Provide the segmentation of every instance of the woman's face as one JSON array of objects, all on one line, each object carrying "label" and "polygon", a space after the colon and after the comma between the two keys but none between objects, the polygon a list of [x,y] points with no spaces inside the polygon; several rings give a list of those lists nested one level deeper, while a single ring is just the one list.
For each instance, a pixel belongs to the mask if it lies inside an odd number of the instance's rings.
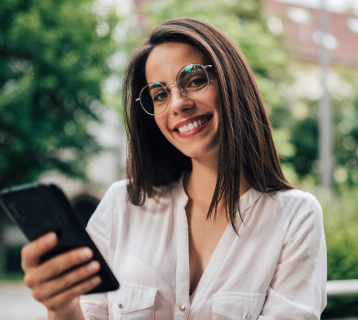
[{"label": "woman's face", "polygon": [[[170,95],[167,109],[159,115],[155,115],[155,120],[159,128],[166,138],[179,150],[187,156],[192,158],[213,157],[217,160],[219,148],[219,115],[220,101],[217,83],[212,67],[207,69],[209,77],[209,86],[204,94],[195,98],[190,98],[183,95],[179,90],[177,84],[170,84],[167,89]],[[178,72],[182,67],[191,63],[198,63],[204,66],[210,64],[204,56],[189,44],[170,42],[158,46],[153,49],[148,57],[145,69],[147,83],[152,82],[159,82],[165,85],[176,81],[176,77]],[[191,124],[195,127],[191,130],[186,132],[179,132],[179,128],[185,128],[185,130],[192,128]]]}]

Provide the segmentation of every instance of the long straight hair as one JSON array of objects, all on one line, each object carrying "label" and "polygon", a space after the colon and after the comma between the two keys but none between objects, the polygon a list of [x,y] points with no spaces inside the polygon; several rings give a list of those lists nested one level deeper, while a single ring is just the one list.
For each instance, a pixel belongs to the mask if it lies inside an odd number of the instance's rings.
[{"label": "long straight hair", "polygon": [[124,120],[126,126],[128,141],[126,173],[129,180],[127,186],[128,200],[135,205],[143,205],[147,197],[153,197],[158,187],[168,186],[177,181],[184,171],[191,170],[191,159],[183,154],[167,140],[156,125],[154,117],[145,113],[136,99],[139,95],[141,88],[146,84],[145,67],[149,53],[158,45],[169,42],[180,42],[189,44],[198,50],[210,61],[216,72],[221,105],[220,110],[220,144],[217,181],[207,216],[208,220],[213,214],[215,219],[219,202],[223,198],[226,208],[226,214],[236,232],[235,222],[238,214],[242,220],[240,209],[240,183],[242,173],[252,188],[262,192],[269,193],[274,191],[294,188],[284,178],[277,152],[274,145],[271,126],[252,71],[243,54],[233,41],[222,32],[211,25],[195,19],[182,18],[167,21],[154,30],[141,48],[136,51],[129,61],[125,73],[123,89]]}]

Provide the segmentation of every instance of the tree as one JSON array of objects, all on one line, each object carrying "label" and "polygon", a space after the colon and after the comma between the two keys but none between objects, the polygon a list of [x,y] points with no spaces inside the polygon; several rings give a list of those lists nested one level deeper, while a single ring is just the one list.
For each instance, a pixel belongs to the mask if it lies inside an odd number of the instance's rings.
[{"label": "tree", "polygon": [[[2,0],[0,4],[0,188],[34,180],[45,170],[56,169],[68,175],[85,179],[85,166],[90,156],[99,151],[100,147],[93,136],[87,130],[87,126],[90,121],[100,121],[101,96],[100,83],[110,71],[104,60],[115,50],[111,43],[111,31],[119,18],[113,14],[109,14],[104,22],[93,12],[91,0],[62,0],[56,1],[28,0]],[[0,229],[0,248],[2,233]]]},{"label": "tree", "polygon": [[262,0],[225,0],[199,1],[195,2],[188,0],[163,0],[155,2],[144,2],[141,9],[146,13],[148,28],[145,29],[143,36],[147,36],[147,30],[151,30],[166,20],[179,17],[194,18],[203,20],[217,27],[225,33],[236,42],[245,55],[250,65],[254,72],[262,93],[269,108],[279,108],[282,104],[282,98],[275,89],[281,79],[285,77],[284,69],[287,63],[287,56],[280,43],[280,38],[272,34],[268,28]]},{"label": "tree", "polygon": [[[143,37],[147,36],[147,32],[166,20],[171,18],[188,17],[201,19],[214,25],[225,32],[237,43],[245,55],[255,75],[271,116],[276,146],[281,157],[285,175],[292,184],[307,178],[307,182],[314,184],[317,176],[318,140],[318,116],[319,96],[313,98],[308,89],[300,93],[295,93],[294,81],[303,80],[287,74],[304,73],[305,78],[312,76],[312,68],[289,60],[280,38],[270,33],[267,27],[262,0],[221,0],[201,1],[179,0],[162,0],[143,4],[142,10],[146,13],[148,27],[143,32]],[[334,175],[336,186],[339,192],[335,195],[322,193],[319,197],[323,207],[328,254],[328,280],[352,279],[357,278],[357,258],[354,253],[357,242],[356,213],[357,201],[355,195],[357,189],[348,190],[358,183],[357,165],[358,161],[358,123],[356,119],[358,112],[358,84],[356,71],[335,70],[334,83],[331,88],[334,128],[334,153],[337,166]],[[328,301],[328,306],[323,314],[327,317],[349,317],[357,314],[357,297],[337,297]]]},{"label": "tree", "polygon": [[[358,97],[357,90],[358,86],[356,70],[348,70],[342,66],[338,67],[333,65],[331,68],[330,79],[332,83],[330,86],[331,104],[333,116],[332,124],[333,136],[333,151],[334,167],[333,176],[335,191],[345,187],[354,188],[358,183],[358,173],[357,169],[358,153],[357,143],[358,139],[358,124],[356,120],[358,109]],[[318,158],[318,125],[319,103],[319,96],[312,95],[307,88],[300,89],[300,94],[296,94],[291,90],[289,92],[292,103],[290,109],[292,114],[288,120],[290,126],[291,136],[295,146],[295,152],[286,159],[292,163],[296,173],[303,179],[310,176],[313,183],[318,184],[320,164]],[[305,72],[304,79],[308,79],[316,67],[308,66],[301,64],[299,73]],[[303,82],[302,78],[297,81]]]},{"label": "tree", "polygon": [[[318,117],[319,97],[313,98],[305,95],[301,96],[294,92],[294,82],[298,80],[295,74],[305,72],[307,77],[312,73],[309,68],[291,61],[282,38],[272,33],[268,26],[263,0],[221,0],[201,1],[179,0],[161,0],[159,1],[143,1],[140,10],[144,12],[146,27],[142,31],[141,38],[148,37],[148,32],[166,20],[171,18],[188,17],[204,20],[216,26],[230,36],[238,45],[245,55],[254,73],[268,110],[271,114],[275,143],[279,153],[284,173],[289,182],[303,187],[318,184]],[[334,153],[337,166],[334,175],[335,185],[343,183],[353,186],[358,183],[357,164],[358,159],[357,138],[357,126],[354,118],[358,109],[356,90],[357,85],[355,72],[337,72],[339,84],[331,88],[334,113],[334,124],[335,130]]]},{"label": "tree", "polygon": [[271,115],[276,146],[281,157],[283,168],[291,183],[291,177],[296,178],[296,174],[293,169],[292,160],[285,160],[295,155],[295,148],[292,143],[290,133],[291,117],[290,112],[287,108],[283,108],[285,100],[279,87],[282,82],[289,82],[290,78],[287,71],[288,55],[283,45],[281,37],[272,33],[268,27],[264,4],[263,0],[221,0],[201,1],[179,0],[162,0],[153,2],[144,1],[138,10],[145,12],[144,22],[146,26],[142,30],[141,38],[147,37],[149,31],[169,19],[183,17],[203,20],[217,27],[228,35],[239,47],[246,57],[254,73],[268,111]]}]

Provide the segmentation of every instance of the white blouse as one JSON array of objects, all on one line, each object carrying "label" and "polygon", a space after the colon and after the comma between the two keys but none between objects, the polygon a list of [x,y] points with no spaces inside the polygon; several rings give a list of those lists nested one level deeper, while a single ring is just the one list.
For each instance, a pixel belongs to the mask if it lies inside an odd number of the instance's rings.
[{"label": "white blouse", "polygon": [[128,320],[133,319],[150,320],[193,319],[197,320],[300,319],[309,320],[318,319],[326,304],[326,249],[321,206],[313,195],[299,190],[289,190],[266,194],[250,189],[240,198],[244,225],[238,217],[239,237],[235,233],[230,223],[227,227],[214,252],[194,292],[189,296],[190,280],[189,276],[188,225],[185,208],[188,200],[181,179],[157,197],[146,200],[144,206],[135,206],[126,201],[126,181],[115,182],[109,189],[89,222],[87,230],[113,271],[120,284],[118,291],[106,293],[81,296],[81,307],[87,320]]}]

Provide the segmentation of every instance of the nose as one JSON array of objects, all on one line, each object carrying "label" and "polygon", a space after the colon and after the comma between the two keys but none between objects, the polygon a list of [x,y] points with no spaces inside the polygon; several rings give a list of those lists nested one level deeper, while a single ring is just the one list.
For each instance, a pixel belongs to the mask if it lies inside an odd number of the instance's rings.
[{"label": "nose", "polygon": [[169,108],[171,113],[174,114],[179,114],[194,107],[194,101],[183,94],[178,87],[179,86],[173,86],[170,93]]}]

